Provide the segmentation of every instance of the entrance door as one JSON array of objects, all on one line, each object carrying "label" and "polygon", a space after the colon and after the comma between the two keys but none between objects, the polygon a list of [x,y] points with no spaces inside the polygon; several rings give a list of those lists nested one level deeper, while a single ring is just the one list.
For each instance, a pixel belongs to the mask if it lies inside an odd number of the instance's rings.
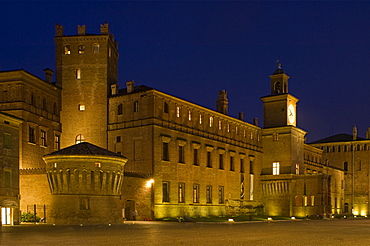
[{"label": "entrance door", "polygon": [[133,200],[126,200],[125,207],[125,216],[126,220],[131,220],[135,219],[133,217],[133,213],[135,210],[135,201]]},{"label": "entrance door", "polygon": [[11,215],[11,208],[3,207],[1,208],[1,212],[2,224],[5,225],[10,225],[12,224]]}]

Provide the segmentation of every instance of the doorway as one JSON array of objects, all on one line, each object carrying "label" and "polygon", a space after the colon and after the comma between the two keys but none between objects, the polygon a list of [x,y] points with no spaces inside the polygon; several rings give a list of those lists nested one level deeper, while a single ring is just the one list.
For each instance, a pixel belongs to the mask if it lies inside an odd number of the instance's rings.
[{"label": "doorway", "polygon": [[1,217],[2,221],[1,221],[3,225],[11,225],[12,223],[12,218],[11,213],[12,215],[12,209],[7,207],[2,207],[1,210]]},{"label": "doorway", "polygon": [[125,216],[126,220],[134,220],[133,216],[133,212],[136,211],[135,205],[135,201],[133,200],[126,200],[125,207]]}]

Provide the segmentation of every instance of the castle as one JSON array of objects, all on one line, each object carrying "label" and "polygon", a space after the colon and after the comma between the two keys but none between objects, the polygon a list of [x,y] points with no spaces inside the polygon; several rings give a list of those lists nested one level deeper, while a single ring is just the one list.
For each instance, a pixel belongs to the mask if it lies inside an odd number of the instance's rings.
[{"label": "castle", "polygon": [[106,22],[100,26],[100,34],[88,34],[85,26],[78,26],[78,35],[65,35],[63,26],[56,24],[56,81],[52,82],[53,70],[45,69],[45,79],[41,79],[23,70],[0,71],[0,116],[1,122],[0,151],[4,157],[0,163],[0,192],[1,220],[3,224],[19,224],[19,211],[35,213],[48,223],[67,224],[79,224],[120,223],[124,219],[130,220],[159,219],[169,217],[184,217],[227,216],[244,214],[264,214],[272,216],[321,217],[344,214],[365,216],[369,214],[369,156],[370,139],[358,138],[355,129],[353,135],[338,135],[309,144],[305,143],[306,132],[297,126],[296,112],[298,99],[290,94],[288,88],[289,77],[279,66],[270,77],[270,94],[261,98],[264,106],[264,126],[259,128],[256,120],[253,124],[244,121],[241,113],[237,119],[228,115],[228,100],[226,91],[219,91],[215,111],[143,85],[136,86],[134,81],[127,82],[125,89],[119,89],[117,75],[118,45]]}]

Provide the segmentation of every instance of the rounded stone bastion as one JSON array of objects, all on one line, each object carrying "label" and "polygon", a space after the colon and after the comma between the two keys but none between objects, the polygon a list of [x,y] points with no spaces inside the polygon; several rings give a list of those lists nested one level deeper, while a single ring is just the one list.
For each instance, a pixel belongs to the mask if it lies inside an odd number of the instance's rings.
[{"label": "rounded stone bastion", "polygon": [[124,166],[128,158],[86,142],[82,142],[44,156],[43,158],[46,163],[46,170],[49,187],[52,195],[51,203],[49,208],[47,222],[54,224],[91,224],[122,223],[121,193],[124,171]]}]

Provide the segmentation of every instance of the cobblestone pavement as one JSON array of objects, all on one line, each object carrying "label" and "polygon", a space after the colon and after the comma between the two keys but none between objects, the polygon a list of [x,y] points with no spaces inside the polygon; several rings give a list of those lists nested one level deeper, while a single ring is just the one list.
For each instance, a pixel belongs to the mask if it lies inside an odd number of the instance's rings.
[{"label": "cobblestone pavement", "polygon": [[119,225],[79,226],[30,225],[10,226],[0,226],[0,245],[50,245],[54,246],[63,245],[138,245],[142,246],[147,245],[285,245],[353,245],[370,245],[370,220],[364,219],[355,219],[351,220],[321,220],[313,221],[309,220],[236,223],[188,223],[166,222],[129,222]]}]

